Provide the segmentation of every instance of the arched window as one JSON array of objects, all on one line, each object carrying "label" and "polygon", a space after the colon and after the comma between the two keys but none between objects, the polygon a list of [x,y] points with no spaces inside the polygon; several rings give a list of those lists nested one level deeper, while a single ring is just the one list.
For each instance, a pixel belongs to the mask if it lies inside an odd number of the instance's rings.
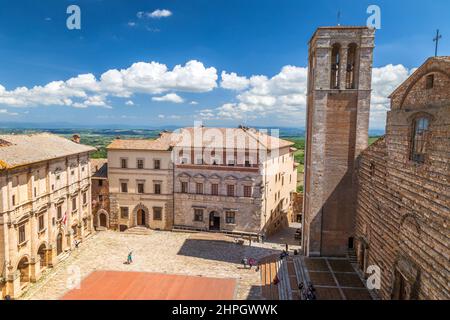
[{"label": "arched window", "polygon": [[341,60],[340,51],[341,47],[340,44],[334,44],[332,48],[331,69],[331,89],[339,89],[340,87],[340,64]]},{"label": "arched window", "polygon": [[413,124],[412,148],[411,157],[412,160],[419,163],[423,163],[425,161],[425,157],[429,136],[429,118],[422,116],[421,117],[415,118]]},{"label": "arched window", "polygon": [[353,43],[349,45],[347,52],[347,58],[346,79],[346,89],[355,89],[356,87],[355,74],[356,70],[356,61],[357,45]]}]

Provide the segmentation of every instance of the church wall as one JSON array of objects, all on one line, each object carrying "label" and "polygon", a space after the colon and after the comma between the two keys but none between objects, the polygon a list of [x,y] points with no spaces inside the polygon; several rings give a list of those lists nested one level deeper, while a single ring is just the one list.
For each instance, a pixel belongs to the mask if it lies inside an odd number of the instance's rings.
[{"label": "church wall", "polygon": [[[378,293],[382,299],[390,299],[395,297],[396,287],[395,280],[404,277],[406,281],[404,297],[411,299],[450,299],[449,243],[450,233],[448,223],[450,210],[450,100],[445,105],[441,102],[437,105],[431,101],[423,100],[418,91],[426,91],[424,81],[419,77],[413,93],[400,89],[393,95],[393,106],[400,99],[397,95],[406,95],[407,104],[389,112],[386,130],[386,137],[369,147],[361,156],[358,174],[359,189],[358,194],[356,227],[357,253],[360,266],[365,269],[372,264],[381,267],[381,288]],[[427,145],[425,163],[418,163],[411,161],[412,121],[417,114],[426,114],[431,117],[429,140]],[[426,76],[430,66],[429,61],[416,75]],[[441,97],[447,95],[449,88],[442,88]],[[420,98],[412,99],[413,95]]]}]

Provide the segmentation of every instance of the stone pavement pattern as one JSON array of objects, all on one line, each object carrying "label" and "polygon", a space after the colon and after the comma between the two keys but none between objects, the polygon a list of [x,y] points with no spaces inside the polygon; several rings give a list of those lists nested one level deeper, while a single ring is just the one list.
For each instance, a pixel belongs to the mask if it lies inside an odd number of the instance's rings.
[{"label": "stone pavement pattern", "polygon": [[[260,274],[254,270],[243,269],[240,262],[243,257],[251,257],[258,259],[278,252],[283,247],[279,245],[276,251],[273,243],[262,244],[258,243],[251,246],[234,244],[229,238],[222,235],[213,236],[209,235],[158,231],[152,231],[150,235],[141,235],[127,234],[110,231],[104,231],[96,234],[86,241],[65,260],[60,263],[53,269],[48,270],[38,282],[32,285],[21,299],[60,299],[69,289],[66,284],[73,275],[70,271],[71,267],[79,267],[82,280],[95,270],[128,271],[153,272],[198,276],[199,275],[220,278],[233,278],[237,279],[236,299],[261,299]],[[133,265],[124,264],[129,251],[133,251]]]}]

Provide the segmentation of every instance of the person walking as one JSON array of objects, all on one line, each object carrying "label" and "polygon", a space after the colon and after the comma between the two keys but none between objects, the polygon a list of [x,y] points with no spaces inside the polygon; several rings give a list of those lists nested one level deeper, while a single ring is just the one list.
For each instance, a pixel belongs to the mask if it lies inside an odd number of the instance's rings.
[{"label": "person walking", "polygon": [[131,250],[128,254],[127,259],[127,264],[131,264],[133,262],[132,257],[132,252]]},{"label": "person walking", "polygon": [[247,268],[248,260],[246,257],[244,257],[241,262],[243,265],[245,270]]}]

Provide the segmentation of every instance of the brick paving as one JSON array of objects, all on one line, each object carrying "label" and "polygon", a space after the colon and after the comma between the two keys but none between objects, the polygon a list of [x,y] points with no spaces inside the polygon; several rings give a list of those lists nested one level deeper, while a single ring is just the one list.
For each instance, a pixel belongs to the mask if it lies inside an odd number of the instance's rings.
[{"label": "brick paving", "polygon": [[[150,235],[141,235],[127,234],[110,231],[104,231],[94,235],[83,243],[63,261],[54,268],[47,270],[37,283],[31,285],[29,289],[21,298],[26,299],[59,299],[71,289],[66,285],[74,275],[70,270],[79,270],[82,280],[94,271],[128,271],[149,272],[222,278],[233,278],[237,280],[236,299],[261,299],[260,274],[254,270],[243,269],[239,262],[245,256],[257,259],[278,253],[282,246],[278,246],[273,243],[253,243],[252,246],[236,244],[223,235],[214,236],[210,235],[157,231],[152,231]],[[124,264],[129,251],[133,251],[133,265]]]},{"label": "brick paving", "polygon": [[307,282],[311,282],[314,286],[316,290],[316,296],[318,300],[371,300],[372,297],[354,268],[347,259],[331,258],[312,258],[302,257],[303,272],[305,273]]}]

